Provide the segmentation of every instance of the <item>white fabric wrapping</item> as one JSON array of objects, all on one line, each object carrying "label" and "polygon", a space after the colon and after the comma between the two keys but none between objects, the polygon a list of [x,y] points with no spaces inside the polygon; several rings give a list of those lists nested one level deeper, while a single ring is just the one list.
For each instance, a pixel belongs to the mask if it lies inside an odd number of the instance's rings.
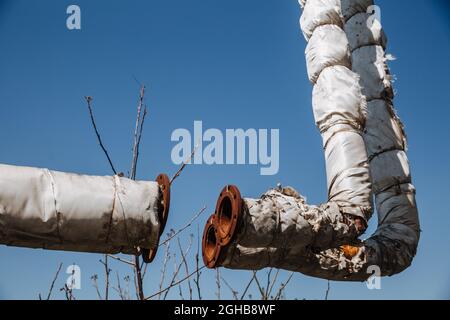
[{"label": "white fabric wrapping", "polygon": [[354,50],[352,54],[353,62],[353,70],[359,74],[361,78],[361,84],[363,89],[363,93],[366,97],[367,101],[370,101],[374,99],[392,99],[394,95],[392,87],[392,77],[389,72],[386,62],[385,53],[381,46],[365,46]]},{"label": "white fabric wrapping", "polygon": [[339,2],[339,0],[310,0],[304,5],[303,13],[300,18],[300,26],[306,40],[309,41],[315,29],[319,26],[327,24],[343,27]]},{"label": "white fabric wrapping", "polygon": [[137,253],[137,247],[151,249],[157,245],[160,225],[157,214],[161,199],[161,193],[157,182],[140,182],[117,176],[107,177],[80,175],[33,168],[4,165],[0,164],[0,243],[8,245],[60,250],[111,253]]},{"label": "white fabric wrapping", "polygon": [[269,190],[259,199],[244,198],[244,205],[245,211],[243,224],[235,239],[235,243],[248,248],[270,247],[277,248],[295,248],[302,251],[311,246],[317,248],[326,248],[337,243],[344,244],[349,240],[358,236],[358,231],[352,221],[348,221],[342,214],[339,205],[335,202],[329,202],[319,206],[308,205],[303,197],[290,187]]},{"label": "white fabric wrapping", "polygon": [[[345,32],[348,38],[349,44],[353,51],[361,47],[371,45],[379,45],[386,49],[387,39],[383,30],[381,24],[378,20],[374,19],[372,23],[368,23],[369,19],[372,16],[368,13],[358,13],[348,20],[344,27]],[[363,24],[367,27],[362,28]]]},{"label": "white fabric wrapping", "polygon": [[[350,256],[343,249],[336,246],[318,253],[314,250],[309,250],[301,245],[285,247],[270,246],[255,248],[250,248],[236,242],[226,253],[223,264],[226,268],[252,270],[273,267],[300,272],[310,276],[343,281],[363,281],[371,275],[366,272],[369,266],[378,266],[383,275],[393,275],[402,271],[410,265],[416,252],[420,234],[418,214],[415,198],[415,189],[411,182],[411,177],[406,151],[406,140],[402,124],[396,115],[391,102],[393,91],[384,51],[387,41],[380,23],[376,22],[371,26],[365,23],[367,8],[373,4],[373,0],[341,0],[341,5],[345,28],[353,54],[353,69],[360,77],[360,82],[368,102],[366,117],[366,126],[363,136],[370,162],[371,175],[378,217],[378,228],[372,236],[363,242],[354,238],[351,244],[358,251]],[[334,8],[324,9],[321,2],[318,8],[308,7],[319,2],[312,0],[300,0],[301,4],[308,16],[301,19],[306,38],[311,33],[310,28],[325,25],[311,17],[311,12],[315,12],[326,19],[331,20],[325,12],[333,12]],[[329,117],[321,116],[314,107],[315,115],[319,126]],[[340,155],[329,161],[333,163],[346,160],[344,155]],[[333,133],[325,133],[323,135],[325,146]],[[329,220],[332,229],[336,229],[336,224]],[[336,109],[340,108],[339,99],[336,99]],[[344,137],[346,141],[351,141],[351,137]],[[309,19],[315,23],[305,23]],[[319,236],[327,237],[325,232]],[[298,221],[294,216],[291,220]]]},{"label": "white fabric wrapping", "polygon": [[[309,78],[314,85],[313,96],[313,110],[316,123],[322,135],[325,153],[328,185],[328,202],[319,206],[311,206],[292,188],[270,190],[259,199],[244,199],[244,216],[241,229],[229,251],[233,253],[235,248],[246,248],[247,255],[253,252],[248,248],[254,248],[258,252],[260,247],[270,247],[276,250],[302,252],[313,247],[323,249],[353,241],[364,229],[355,223],[356,217],[366,221],[370,218],[372,211],[370,178],[367,153],[362,136],[366,111],[366,104],[359,85],[359,77],[349,69],[351,66],[349,45],[346,36],[339,23],[333,25],[329,15],[322,13],[336,10],[336,1],[311,1],[321,7],[317,9],[310,7],[307,18],[302,18],[302,22],[309,27],[315,26],[310,39],[306,51],[306,56]],[[232,268],[235,261],[239,265],[235,257],[231,255],[223,265]],[[311,6],[308,0],[306,7]]]},{"label": "white fabric wrapping", "polygon": [[341,0],[341,8],[343,17],[346,22],[356,14],[358,13],[367,12],[367,8],[372,5],[373,5],[373,0]]},{"label": "white fabric wrapping", "polygon": [[396,115],[391,104],[384,100],[373,100],[368,103],[368,113],[364,135],[364,138],[368,152],[369,159],[373,159],[376,155],[388,150],[406,150],[406,141],[403,126],[402,124]]},{"label": "white fabric wrapping", "polygon": [[321,72],[327,67],[339,65],[350,68],[351,67],[349,45],[345,33],[339,26],[333,25],[323,25],[316,28],[306,48],[306,52],[307,68],[309,80],[315,84]]}]

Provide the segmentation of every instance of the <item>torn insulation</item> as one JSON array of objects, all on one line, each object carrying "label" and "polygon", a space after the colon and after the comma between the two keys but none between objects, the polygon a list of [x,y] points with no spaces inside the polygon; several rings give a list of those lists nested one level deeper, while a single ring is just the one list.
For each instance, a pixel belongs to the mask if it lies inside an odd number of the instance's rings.
[{"label": "torn insulation", "polygon": [[[419,238],[419,222],[406,152],[406,140],[402,125],[392,106],[393,90],[385,52],[387,39],[379,22],[368,14],[374,2],[367,0],[300,0],[303,10],[300,23],[304,35],[308,42],[306,53],[308,76],[313,85],[313,113],[323,139],[327,171],[329,202],[319,206],[310,206],[293,188],[278,188],[267,192],[259,199],[241,199],[238,187],[228,186],[222,191],[215,212],[205,228],[209,236],[204,239],[204,261],[207,266],[255,270],[267,267],[275,267],[298,272],[314,277],[344,281],[364,281],[370,276],[369,267],[377,266],[385,276],[400,272],[409,266],[415,254]],[[358,240],[371,216],[372,189],[374,193],[379,225],[375,234],[365,241]],[[230,193],[230,201],[224,200],[223,193]]]}]

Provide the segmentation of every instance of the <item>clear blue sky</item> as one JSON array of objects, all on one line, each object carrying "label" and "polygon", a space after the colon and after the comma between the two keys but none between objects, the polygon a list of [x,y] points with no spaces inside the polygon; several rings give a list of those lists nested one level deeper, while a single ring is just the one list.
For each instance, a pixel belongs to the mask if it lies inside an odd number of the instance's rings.
[{"label": "clear blue sky", "polygon": [[[277,176],[260,176],[257,166],[189,166],[174,185],[171,212],[168,228],[179,228],[204,204],[212,212],[219,191],[227,183],[237,184],[245,196],[256,197],[279,182],[294,186],[313,203],[326,201],[326,181],[320,135],[314,125],[311,109],[311,86],[307,80],[304,54],[305,42],[300,33],[298,22],[300,10],[296,0],[232,0],[226,1],[194,0],[60,1],[2,1],[0,6],[0,163],[51,168],[57,170],[100,175],[110,174],[110,169],[96,142],[89,120],[83,96],[94,96],[94,110],[102,135],[119,170],[126,172],[130,166],[131,134],[134,125],[138,88],[133,76],[148,86],[147,102],[150,110],[142,146],[138,179],[153,179],[160,172],[175,173],[178,167],[171,163],[170,153],[174,143],[170,141],[171,132],[178,127],[192,129],[194,120],[202,120],[205,128],[280,128],[280,170]],[[396,77],[396,108],[405,124],[409,140],[409,152],[423,232],[417,256],[411,268],[399,275],[382,280],[382,290],[370,291],[361,283],[331,283],[330,299],[450,298],[450,218],[447,198],[450,193],[449,106],[450,80],[450,9],[445,0],[380,0],[382,21],[389,38],[389,49],[398,59],[390,64]],[[97,272],[102,278],[102,266],[98,261],[100,255],[0,247],[0,299],[36,298],[39,291],[46,293],[58,263],[77,263],[82,269],[82,289],[74,294],[81,298],[96,298],[89,277]],[[287,290],[287,298],[323,299],[327,282],[297,274]],[[82,9],[82,31],[68,31],[65,25],[66,7],[77,3]],[[246,271],[223,271],[224,276],[236,289],[241,290],[250,276]],[[161,253],[154,264],[149,266],[147,294],[155,291],[160,275]],[[215,298],[214,271],[203,271],[203,297]],[[112,267],[122,275],[131,274],[127,267],[114,262]],[[207,217],[206,213],[199,221],[201,229]],[[231,297],[227,289],[223,287],[223,296]],[[57,283],[58,288],[62,286],[64,275]],[[175,290],[168,296],[178,298]]]}]

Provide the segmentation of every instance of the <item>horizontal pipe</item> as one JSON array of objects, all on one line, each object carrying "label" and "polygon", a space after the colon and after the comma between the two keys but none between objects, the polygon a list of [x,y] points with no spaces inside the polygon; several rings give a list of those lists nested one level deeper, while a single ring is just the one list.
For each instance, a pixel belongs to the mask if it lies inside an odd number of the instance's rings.
[{"label": "horizontal pipe", "polygon": [[154,258],[160,237],[168,217],[170,202],[170,186],[168,177],[162,174],[157,177],[156,182],[135,181],[119,176],[93,176],[73,174],[34,168],[13,166],[0,164],[0,244],[12,246],[58,250],[116,254],[116,253],[143,254],[144,261],[149,262]]}]

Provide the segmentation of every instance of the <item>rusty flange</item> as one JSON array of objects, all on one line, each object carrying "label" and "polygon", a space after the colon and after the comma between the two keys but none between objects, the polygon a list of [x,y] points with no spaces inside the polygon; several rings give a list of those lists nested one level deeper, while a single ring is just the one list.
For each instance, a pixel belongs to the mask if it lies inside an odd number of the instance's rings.
[{"label": "rusty flange", "polygon": [[215,217],[216,229],[218,241],[221,246],[227,246],[231,241],[241,220],[243,205],[243,201],[239,189],[233,185],[227,185],[222,191],[216,204]]},{"label": "rusty flange", "polygon": [[170,180],[166,174],[161,174],[157,176],[156,181],[160,187],[163,196],[162,200],[161,207],[158,211],[158,216],[160,224],[160,232],[158,236],[158,239],[156,247],[152,249],[142,249],[142,255],[144,263],[151,263],[154,259],[156,255],[159,244],[159,241],[167,222],[170,208]]},{"label": "rusty flange", "polygon": [[218,242],[216,229],[215,225],[215,221],[216,217],[214,213],[208,220],[205,226],[202,239],[202,255],[204,264],[209,268],[215,268],[217,264],[220,257],[221,247]]}]

